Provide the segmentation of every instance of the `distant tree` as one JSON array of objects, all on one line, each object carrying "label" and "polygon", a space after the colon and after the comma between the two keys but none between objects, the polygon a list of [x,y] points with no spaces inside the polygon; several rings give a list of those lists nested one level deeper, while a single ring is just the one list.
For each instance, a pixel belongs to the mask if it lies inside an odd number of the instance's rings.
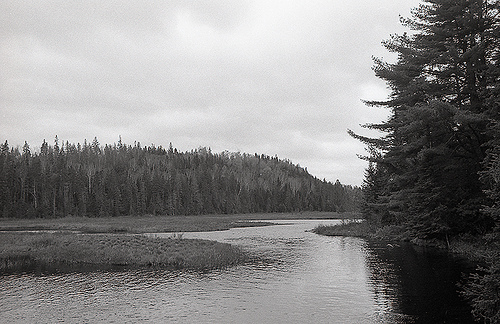
[{"label": "distant tree", "polygon": [[94,137],[94,138],[91,145],[91,149],[94,154],[99,154],[101,152],[100,145],[99,141],[98,141],[97,137]]},{"label": "distant tree", "polygon": [[48,153],[48,144],[45,140],[44,138],[42,145],[41,146],[40,153],[43,155],[47,155]]},{"label": "distant tree", "polygon": [[3,217],[58,217],[70,215],[99,217],[106,216],[153,214],[168,214],[172,215],[193,214],[260,212],[314,210],[333,211],[337,210],[356,211],[355,198],[360,189],[342,185],[339,181],[334,184],[314,178],[303,169],[285,160],[263,156],[224,152],[216,155],[209,149],[203,148],[184,153],[179,152],[170,145],[168,150],[153,145],[143,148],[137,143],[133,146],[128,146],[123,143],[101,146],[95,137],[90,145],[85,141],[83,145],[75,145],[67,142],[60,148],[57,136],[52,146],[43,140],[39,154],[33,154],[26,142],[20,153],[18,149],[10,149],[7,142],[0,146],[0,204]]},{"label": "distant tree", "polygon": [[53,148],[56,154],[60,153],[59,152],[60,147],[59,146],[59,140],[57,135],[56,134],[54,141],[54,146]]}]

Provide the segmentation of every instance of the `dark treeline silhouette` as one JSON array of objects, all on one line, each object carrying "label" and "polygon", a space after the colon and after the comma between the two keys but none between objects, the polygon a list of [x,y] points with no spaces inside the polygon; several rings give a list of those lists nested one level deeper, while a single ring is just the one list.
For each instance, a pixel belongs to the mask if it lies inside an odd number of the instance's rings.
[{"label": "dark treeline silhouette", "polygon": [[398,229],[416,241],[431,240],[444,242],[449,245],[456,238],[467,238],[490,250],[482,255],[489,265],[466,286],[465,293],[472,301],[474,316],[488,323],[500,323],[500,122],[500,0],[427,0],[412,11],[412,18],[400,20],[412,32],[393,36],[383,44],[391,52],[397,54],[397,62],[388,63],[376,58],[374,70],[377,76],[386,82],[391,91],[388,100],[368,102],[369,105],[389,108],[391,114],[387,121],[365,127],[385,133],[382,138],[370,138],[351,133],[351,135],[367,144],[370,163],[364,183],[364,216],[374,228]]},{"label": "dark treeline silhouette", "polygon": [[396,63],[388,63],[376,58],[374,69],[377,76],[386,82],[391,91],[389,100],[366,102],[370,105],[389,108],[391,114],[387,121],[377,124],[367,124],[367,128],[386,133],[382,138],[368,138],[350,132],[351,135],[367,144],[370,155],[366,159],[370,162],[364,185],[366,218],[376,226],[403,225],[416,236],[423,239],[445,239],[465,233],[485,234],[499,224],[498,163],[500,136],[499,128],[500,34],[500,1],[473,0],[469,1],[443,0],[428,0],[413,10],[411,18],[401,18],[402,24],[412,30],[411,34],[395,35],[383,43],[388,50],[398,55]]},{"label": "dark treeline silhouette", "polygon": [[116,144],[101,146],[96,137],[92,143],[76,144],[66,143],[60,145],[57,136],[52,146],[44,140],[38,152],[33,153],[27,143],[21,148],[10,148],[7,141],[0,146],[0,211],[2,217],[29,218],[52,218],[72,215],[96,217],[151,214],[156,215],[175,215],[228,213],[320,211],[356,211],[361,194],[360,188],[318,180],[298,165],[294,165],[289,161],[267,156],[224,152],[219,154],[212,153],[210,149],[204,148],[182,153],[170,145],[168,149],[154,146],[141,147],[139,143],[124,145],[121,140]]}]

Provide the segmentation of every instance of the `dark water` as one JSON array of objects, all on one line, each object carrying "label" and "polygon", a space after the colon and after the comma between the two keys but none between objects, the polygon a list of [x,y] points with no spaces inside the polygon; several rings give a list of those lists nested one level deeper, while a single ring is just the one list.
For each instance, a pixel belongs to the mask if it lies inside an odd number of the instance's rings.
[{"label": "dark water", "polygon": [[144,322],[171,323],[471,323],[469,308],[459,299],[455,284],[463,269],[460,263],[446,255],[428,251],[402,244],[372,243],[358,238],[324,237],[304,231],[326,221],[293,221],[286,225],[255,228],[243,228],[220,232],[200,233],[185,233],[184,238],[204,238],[233,243],[264,258],[259,261],[231,268],[203,273],[182,271],[143,270],[123,271],[90,271],[75,273],[43,274],[23,273],[0,276],[0,323],[104,322],[129,323]]},{"label": "dark water", "polygon": [[463,273],[471,271],[472,267],[464,262],[452,257],[441,251],[426,249],[409,244],[389,244],[370,242],[368,246],[369,254],[367,261],[370,272],[370,280],[376,301],[380,299],[386,302],[387,296],[390,296],[390,307],[395,313],[403,314],[417,323],[474,323],[470,314],[471,309],[460,297],[457,291],[457,283],[462,277]]}]

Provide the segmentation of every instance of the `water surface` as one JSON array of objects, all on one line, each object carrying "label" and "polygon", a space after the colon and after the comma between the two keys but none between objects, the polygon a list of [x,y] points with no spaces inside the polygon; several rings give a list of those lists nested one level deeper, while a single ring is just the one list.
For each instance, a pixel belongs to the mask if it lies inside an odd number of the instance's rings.
[{"label": "water surface", "polygon": [[455,283],[462,269],[460,263],[446,255],[415,248],[411,245],[368,242],[359,238],[326,237],[307,232],[318,224],[333,223],[337,221],[319,220],[272,221],[289,225],[239,228],[218,232],[184,233],[183,237],[210,239],[235,244],[260,257],[257,261],[223,270],[204,272],[154,270],[102,271],[67,273],[18,273],[0,277],[0,314],[2,322],[50,323],[57,322],[109,322],[228,323],[471,323],[469,311],[456,292]]}]

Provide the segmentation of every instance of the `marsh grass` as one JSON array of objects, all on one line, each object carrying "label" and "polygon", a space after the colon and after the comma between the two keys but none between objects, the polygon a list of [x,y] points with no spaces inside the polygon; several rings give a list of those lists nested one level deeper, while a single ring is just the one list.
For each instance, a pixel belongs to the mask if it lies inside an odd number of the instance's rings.
[{"label": "marsh grass", "polygon": [[350,221],[342,224],[332,225],[321,225],[313,229],[312,232],[320,235],[333,236],[346,236],[380,240],[401,241],[411,241],[411,235],[403,226],[391,225],[385,226],[378,228],[371,226],[365,221]]},{"label": "marsh grass", "polygon": [[163,233],[225,230],[237,227],[247,227],[271,225],[273,219],[328,219],[353,218],[358,215],[349,213],[305,212],[301,213],[277,213],[265,214],[261,213],[251,214],[221,215],[168,216],[127,216],[98,218],[76,217],[68,217],[56,219],[0,219],[0,231],[17,231],[24,230],[33,231],[40,230],[73,231],[85,233]]},{"label": "marsh grass", "polygon": [[[23,270],[32,266],[49,268],[56,264],[77,270],[91,265],[100,268],[112,266],[127,267],[155,267],[185,269],[206,269],[221,268],[244,262],[248,256],[238,248],[227,244],[203,240],[184,240],[182,232],[226,230],[237,227],[247,227],[271,225],[273,219],[318,219],[355,218],[356,214],[347,214],[312,212],[299,213],[250,214],[224,215],[169,216],[128,216],[105,218],[68,217],[56,219],[0,219],[0,272],[9,271],[13,269]],[[135,235],[142,233],[173,233],[170,238],[158,238]]]},{"label": "marsh grass", "polygon": [[314,228],[312,232],[320,235],[331,236],[340,236],[363,237],[368,237],[371,232],[371,230],[366,222],[348,222],[348,223],[332,225],[320,225]]},{"label": "marsh grass", "polygon": [[135,267],[150,267],[199,270],[206,269],[223,268],[246,261],[246,255],[238,248],[225,243],[203,240],[160,238],[145,237],[141,235],[99,234],[37,233],[0,233],[0,272],[6,272],[36,265],[47,268],[51,265],[63,264],[77,270],[85,265]]}]

